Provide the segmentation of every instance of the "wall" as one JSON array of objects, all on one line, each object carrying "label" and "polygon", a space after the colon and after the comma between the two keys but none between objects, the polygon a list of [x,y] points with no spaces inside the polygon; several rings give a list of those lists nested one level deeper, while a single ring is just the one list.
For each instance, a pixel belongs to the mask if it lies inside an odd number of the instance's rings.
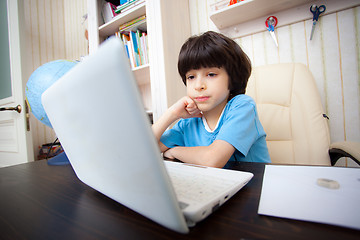
[{"label": "wall", "polygon": [[[264,24],[266,16],[261,21],[264,26],[263,31],[241,37],[234,38],[249,56],[254,66],[277,63],[294,62],[303,63],[309,67],[315,77],[325,111],[328,116],[332,142],[347,140],[360,142],[360,79],[359,75],[360,69],[360,41],[359,37],[360,31],[360,7],[354,7],[321,16],[317,25],[313,41],[309,40],[312,23],[311,18],[291,24],[276,28],[275,32],[279,45],[277,49]],[[192,34],[197,34],[208,30],[219,31],[209,18],[212,6],[223,1],[219,0],[189,0]]]},{"label": "wall", "polygon": [[[62,59],[79,60],[81,56],[87,55],[87,41],[84,35],[86,22],[82,25],[83,17],[87,12],[87,7],[86,0],[24,0],[24,13],[27,44],[28,54],[27,65],[25,71],[28,77],[41,65],[54,60]],[[56,137],[52,129],[46,126],[39,121],[31,114],[30,122],[33,139],[35,158],[36,160],[40,145],[46,143],[53,142]]]}]

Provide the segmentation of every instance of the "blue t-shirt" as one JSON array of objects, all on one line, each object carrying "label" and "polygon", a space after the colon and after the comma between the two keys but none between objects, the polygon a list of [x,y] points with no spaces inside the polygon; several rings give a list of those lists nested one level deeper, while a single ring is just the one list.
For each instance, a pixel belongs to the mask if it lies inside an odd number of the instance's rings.
[{"label": "blue t-shirt", "polygon": [[165,131],[160,140],[164,145],[170,148],[177,146],[193,147],[196,146],[209,146],[214,140],[223,140],[231,144],[236,150],[229,160],[230,161],[257,162],[263,162],[267,163],[271,162],[266,143],[266,134],[259,120],[255,103],[253,99],[249,96],[242,94],[234,97],[227,103],[218,123],[216,129],[212,132],[207,131],[203,122],[202,118],[196,118],[182,119],[177,122],[172,129]]}]

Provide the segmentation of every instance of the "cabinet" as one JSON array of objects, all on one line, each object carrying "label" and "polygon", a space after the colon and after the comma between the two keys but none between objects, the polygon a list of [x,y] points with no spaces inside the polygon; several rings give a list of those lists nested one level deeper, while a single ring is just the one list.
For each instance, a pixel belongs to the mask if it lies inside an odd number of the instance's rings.
[{"label": "cabinet", "polygon": [[147,0],[143,3],[115,17],[108,23],[104,24],[101,17],[101,12],[103,0],[88,0],[88,21],[89,43],[89,53],[92,54],[105,39],[117,32],[120,25],[146,14],[146,22],[148,38],[149,58],[149,64],[135,68],[133,70],[143,101],[146,111],[152,114],[155,122],[167,108],[180,98],[186,94],[185,87],[182,82],[177,70],[177,61],[179,52],[182,45],[191,33],[188,0],[178,0],[174,1],[164,0]]},{"label": "cabinet", "polygon": [[210,14],[210,18],[219,29],[223,29],[233,25],[242,23],[261,17],[278,12],[304,4],[309,3],[315,0],[270,0],[245,0],[238,3],[215,11]]},{"label": "cabinet", "polygon": [[228,6],[228,1],[224,0],[220,0],[211,5],[211,9],[210,18],[221,32],[231,38],[239,38],[261,32],[266,31],[265,24],[265,19],[271,15],[275,15],[278,19],[277,28],[306,20],[311,20],[313,16],[310,10],[310,6],[314,4],[319,5],[326,4],[326,12],[320,16],[323,16],[343,10],[359,6],[359,0],[348,0],[344,1],[330,0],[325,1],[317,0],[270,0],[245,0],[234,5]]}]

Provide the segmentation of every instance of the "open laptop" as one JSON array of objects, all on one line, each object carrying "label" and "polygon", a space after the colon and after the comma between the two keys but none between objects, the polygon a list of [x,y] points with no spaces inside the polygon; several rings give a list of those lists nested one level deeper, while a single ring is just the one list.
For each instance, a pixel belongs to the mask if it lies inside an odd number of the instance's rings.
[{"label": "open laptop", "polygon": [[[245,185],[253,177],[252,173],[195,166],[163,160],[156,140],[153,134],[148,117],[144,109],[140,95],[123,46],[119,39],[111,38],[102,44],[97,51],[80,62],[47,90],[42,94],[42,101],[44,108],[78,178],[86,184],[107,196],[150,219],[166,227],[181,233],[187,233],[189,228],[209,215]],[[218,179],[215,186],[208,192],[201,191],[197,194],[185,192],[199,183],[209,188],[208,180]],[[205,175],[205,180],[197,179]],[[218,190],[222,186],[226,186],[224,190]],[[172,174],[181,174],[186,176],[176,176]],[[172,185],[180,182],[180,186]],[[181,184],[186,190],[181,189]]]}]

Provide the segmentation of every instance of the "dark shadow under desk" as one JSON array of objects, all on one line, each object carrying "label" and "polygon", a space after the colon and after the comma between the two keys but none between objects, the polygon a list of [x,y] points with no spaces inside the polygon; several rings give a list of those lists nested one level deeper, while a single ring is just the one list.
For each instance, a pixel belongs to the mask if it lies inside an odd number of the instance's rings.
[{"label": "dark shadow under desk", "polygon": [[101,194],[82,183],[76,176],[71,166],[50,166],[43,160],[0,169],[0,239],[156,239],[359,239],[360,231],[323,224],[313,223],[258,215],[257,212],[261,190],[263,174],[265,165],[260,163],[233,163],[231,169],[247,171],[254,173],[254,177],[249,183],[224,205],[206,219],[190,229],[190,234],[182,235],[167,229],[155,223]]}]

